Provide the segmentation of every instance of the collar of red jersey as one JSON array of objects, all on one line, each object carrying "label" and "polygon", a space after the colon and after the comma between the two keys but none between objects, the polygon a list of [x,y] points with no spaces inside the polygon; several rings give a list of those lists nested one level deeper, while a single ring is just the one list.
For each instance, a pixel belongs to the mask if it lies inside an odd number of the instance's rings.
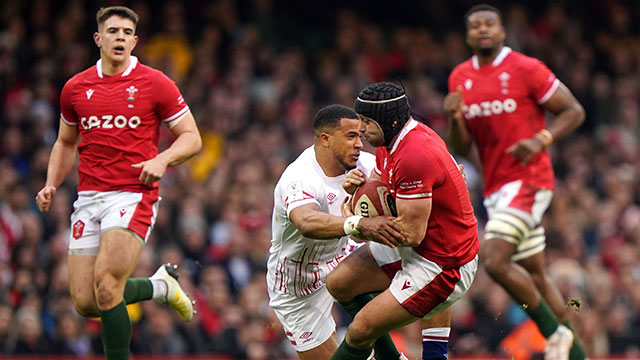
[{"label": "collar of red jersey", "polygon": [[418,124],[418,122],[412,118],[410,118],[406,125],[404,127],[399,134],[396,140],[393,145],[391,150],[389,154],[393,153],[395,151],[399,144],[409,131],[413,130]]},{"label": "collar of red jersey", "polygon": [[[492,66],[495,66],[494,67],[499,65],[503,62],[506,57],[512,50],[511,48],[507,46],[503,46],[502,48],[494,60],[493,59]],[[480,68],[477,56],[475,54],[472,58],[472,64],[473,68],[477,70]]]},{"label": "collar of red jersey", "polygon": [[[130,63],[128,67],[121,75],[123,77],[128,76],[137,65],[138,63],[138,58],[134,55],[130,56]],[[103,78],[102,65],[102,59],[99,59],[96,64],[97,73],[98,77]]]}]

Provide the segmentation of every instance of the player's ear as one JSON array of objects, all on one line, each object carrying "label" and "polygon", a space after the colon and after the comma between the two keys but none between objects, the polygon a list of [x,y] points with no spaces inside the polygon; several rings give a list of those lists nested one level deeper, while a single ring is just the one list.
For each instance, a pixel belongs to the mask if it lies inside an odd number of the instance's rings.
[{"label": "player's ear", "polygon": [[94,42],[95,42],[98,48],[102,47],[101,46],[101,38],[99,33],[97,32],[96,31],[93,35]]},{"label": "player's ear", "polygon": [[136,46],[138,41],[138,37],[139,36],[135,35],[134,34],[133,43],[131,50],[135,49]]},{"label": "player's ear", "polygon": [[329,140],[330,134],[326,133],[327,132],[322,132],[320,135],[320,141],[323,146],[328,147],[330,146],[330,142]]}]

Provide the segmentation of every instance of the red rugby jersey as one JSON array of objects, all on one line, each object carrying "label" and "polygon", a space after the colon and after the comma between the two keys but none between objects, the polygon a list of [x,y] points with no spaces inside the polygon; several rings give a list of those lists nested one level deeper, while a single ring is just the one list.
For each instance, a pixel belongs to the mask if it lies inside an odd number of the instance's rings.
[{"label": "red rugby jersey", "polygon": [[422,256],[443,266],[450,267],[459,267],[474,259],[479,249],[479,245],[476,220],[464,179],[455,161],[448,151],[444,142],[431,128],[411,119],[401,132],[390,150],[385,147],[378,147],[376,151],[376,172],[389,186],[391,194],[396,198],[403,199],[432,198],[432,207],[425,237],[421,243],[413,249]]},{"label": "red rugby jersey", "polygon": [[61,120],[68,125],[77,127],[81,138],[78,148],[80,158],[79,169],[79,191],[89,190],[100,191],[122,190],[136,192],[157,190],[157,182],[147,185],[138,180],[141,170],[130,166],[155,157],[158,152],[159,125],[179,119],[190,110],[175,83],[160,71],[139,63],[136,57],[132,56],[130,65],[123,73],[111,76],[102,73],[101,60],[94,66],[72,77],[64,86],[61,96]]},{"label": "red rugby jersey", "polygon": [[559,80],[541,61],[503,47],[492,63],[485,66],[480,66],[475,56],[455,68],[449,78],[449,89],[452,93],[461,85],[464,102],[463,113],[468,127],[478,147],[484,170],[485,196],[489,195],[506,183],[520,179],[537,187],[553,189],[554,183],[554,176],[550,156],[545,149],[533,158],[524,168],[513,155],[505,152],[507,148],[521,139],[533,137],[537,132],[545,127],[544,110],[542,106],[555,92],[559,85]]}]

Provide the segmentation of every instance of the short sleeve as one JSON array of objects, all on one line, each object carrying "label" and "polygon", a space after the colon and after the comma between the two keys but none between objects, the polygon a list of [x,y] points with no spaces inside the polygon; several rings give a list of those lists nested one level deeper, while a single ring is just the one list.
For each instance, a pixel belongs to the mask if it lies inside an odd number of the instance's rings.
[{"label": "short sleeve", "polygon": [[357,166],[362,170],[364,174],[368,177],[370,176],[372,171],[375,171],[376,163],[376,159],[374,155],[364,151],[361,151]]},{"label": "short sleeve", "polygon": [[160,71],[154,82],[154,91],[156,110],[159,117],[168,127],[174,127],[189,110],[189,108],[185,101],[176,84]]},{"label": "short sleeve", "polygon": [[449,92],[455,92],[457,87],[455,83],[455,80],[457,72],[452,72],[449,77],[448,80],[448,86]]},{"label": "short sleeve", "polygon": [[296,179],[283,183],[284,189],[283,193],[284,199],[284,203],[287,215],[288,216],[293,209],[303,205],[314,203],[320,206],[318,200],[319,196],[318,187],[313,182]]},{"label": "short sleeve", "polygon": [[532,65],[528,72],[530,81],[529,83],[531,96],[540,104],[544,104],[556,91],[559,85],[559,81],[553,72],[543,63],[537,59],[533,59]]},{"label": "short sleeve", "polygon": [[[377,175],[382,176],[382,171],[384,170],[385,166],[385,162],[387,158],[387,153],[385,152],[383,147],[379,147],[377,148],[376,149],[375,160],[375,164],[374,171]],[[367,176],[369,175],[368,173]]]},{"label": "short sleeve", "polygon": [[78,126],[78,120],[77,115],[73,107],[72,102],[72,97],[74,82],[70,79],[64,86],[62,90],[60,98],[61,116],[61,120],[66,124],[70,126]]},{"label": "short sleeve", "polygon": [[445,176],[439,163],[428,153],[426,149],[422,148],[414,151],[407,152],[408,156],[397,162],[393,182],[397,198],[404,199],[427,198],[432,197],[433,188],[444,181]]}]

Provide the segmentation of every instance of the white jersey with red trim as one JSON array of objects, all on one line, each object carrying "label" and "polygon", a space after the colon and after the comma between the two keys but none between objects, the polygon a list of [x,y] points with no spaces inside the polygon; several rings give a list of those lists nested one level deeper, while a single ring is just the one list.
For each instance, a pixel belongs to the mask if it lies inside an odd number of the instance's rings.
[{"label": "white jersey with red trim", "polygon": [[156,157],[158,150],[159,127],[162,122],[170,127],[178,123],[189,110],[175,83],[160,71],[139,63],[135,56],[131,56],[130,65],[123,73],[111,76],[103,74],[101,60],[94,66],[74,76],[64,86],[61,96],[61,118],[67,125],[77,127],[81,138],[78,148],[80,158],[79,169],[79,191],[110,191],[119,190],[135,192],[144,192],[157,189],[157,182],[147,186],[138,180],[141,169],[130,166]]},{"label": "white jersey with red trim", "polygon": [[[303,296],[308,295],[323,287],[327,276],[350,251],[347,237],[321,240],[304,237],[289,218],[290,212],[296,207],[308,204],[317,204],[320,211],[341,217],[341,205],[347,194],[341,186],[346,174],[335,177],[327,177],[317,161],[314,147],[311,146],[304,151],[283,173],[274,190],[274,207],[272,221],[272,237],[268,267],[267,281],[271,292]],[[356,166],[368,176],[375,166],[375,156],[361,151]]]}]

